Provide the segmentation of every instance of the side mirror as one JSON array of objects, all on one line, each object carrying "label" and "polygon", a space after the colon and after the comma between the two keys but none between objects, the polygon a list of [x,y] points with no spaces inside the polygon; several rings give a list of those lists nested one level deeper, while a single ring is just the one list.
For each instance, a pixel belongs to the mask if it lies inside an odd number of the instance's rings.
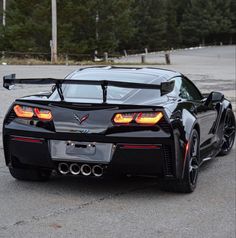
[{"label": "side mirror", "polygon": [[217,103],[223,101],[224,97],[224,95],[220,92],[211,92],[208,96],[205,102],[206,105],[216,104]]}]

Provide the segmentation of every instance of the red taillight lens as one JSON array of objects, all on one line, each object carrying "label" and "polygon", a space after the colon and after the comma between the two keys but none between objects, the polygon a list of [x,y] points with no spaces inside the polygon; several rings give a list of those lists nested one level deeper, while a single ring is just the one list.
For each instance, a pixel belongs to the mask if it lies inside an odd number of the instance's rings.
[{"label": "red taillight lens", "polygon": [[119,113],[115,115],[113,121],[117,124],[127,124],[129,123],[134,119],[135,113]]},{"label": "red taillight lens", "polygon": [[36,108],[34,108],[34,111],[37,117],[42,120],[48,120],[48,121],[52,120],[53,116],[52,118],[52,113],[48,110]]},{"label": "red taillight lens", "polygon": [[163,117],[163,113],[161,112],[140,112],[136,118],[136,120],[135,118],[136,123],[146,125],[154,125]]},{"label": "red taillight lens", "polygon": [[42,139],[34,138],[22,137],[14,136],[13,135],[12,140],[17,141],[23,142],[36,143],[43,143],[43,140]]},{"label": "red taillight lens", "polygon": [[13,109],[17,116],[18,117],[20,118],[31,119],[35,116],[39,119],[49,121],[53,119],[53,117],[51,111],[44,109],[34,108],[26,106],[19,105],[15,105]]},{"label": "red taillight lens", "polygon": [[133,113],[118,113],[114,116],[113,120],[115,124],[128,124],[134,121],[138,124],[145,125],[155,125],[163,117],[163,113],[161,112],[135,112]]},{"label": "red taillight lens", "polygon": [[132,144],[130,145],[128,144],[126,145],[127,144],[121,146],[122,149],[160,149],[160,146],[154,145],[136,145]]},{"label": "red taillight lens", "polygon": [[16,113],[17,117],[22,118],[32,118],[34,115],[33,109],[31,107],[16,105],[14,107],[14,112]]}]

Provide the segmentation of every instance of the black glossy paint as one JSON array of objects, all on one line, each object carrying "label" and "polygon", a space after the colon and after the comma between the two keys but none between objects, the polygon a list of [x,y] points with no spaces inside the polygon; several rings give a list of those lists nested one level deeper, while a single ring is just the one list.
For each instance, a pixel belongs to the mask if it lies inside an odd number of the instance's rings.
[{"label": "black glossy paint", "polygon": [[[191,81],[179,73],[166,70],[150,68],[135,69],[104,67],[106,68],[92,68],[76,71],[66,78],[71,79],[82,78],[88,80],[97,76],[96,80],[109,78],[111,80],[121,79],[128,82],[137,79],[142,79],[138,83],[154,83],[158,84],[169,81],[174,81],[176,85],[173,91],[163,96],[153,97],[153,93],[148,96],[147,91],[136,89],[127,100],[107,100],[106,104],[93,100],[84,101],[79,99],[60,101],[56,91],[52,92],[46,99],[38,95],[17,99],[10,108],[5,118],[3,128],[3,138],[6,164],[12,166],[12,158],[16,159],[23,166],[35,166],[53,168],[57,165],[50,158],[49,139],[68,141],[67,140],[75,141],[112,143],[117,146],[108,170],[115,171],[120,170],[128,173],[149,174],[182,178],[185,164],[185,151],[191,132],[195,128],[200,136],[200,163],[204,158],[216,156],[221,147],[223,126],[226,109],[231,106],[230,102],[224,98],[220,101],[212,101],[203,96]],[[115,113],[122,112],[151,112],[153,111],[163,111],[164,117],[154,126],[142,126],[132,123],[127,126],[114,125],[112,119]],[[53,115],[53,122],[47,124],[39,122],[35,119],[29,120],[15,118],[12,108],[16,104],[34,106],[51,110]],[[160,145],[160,150],[142,149],[133,149],[125,150],[120,148],[120,144]],[[41,138],[45,141],[41,144],[35,144],[27,142],[11,141],[11,135],[27,137]],[[184,83],[191,89],[189,93],[194,95],[197,99],[192,98],[188,99],[188,94],[181,89]],[[77,118],[82,118],[86,115],[86,119],[81,124]],[[177,84],[182,82],[182,86],[178,89]]]}]

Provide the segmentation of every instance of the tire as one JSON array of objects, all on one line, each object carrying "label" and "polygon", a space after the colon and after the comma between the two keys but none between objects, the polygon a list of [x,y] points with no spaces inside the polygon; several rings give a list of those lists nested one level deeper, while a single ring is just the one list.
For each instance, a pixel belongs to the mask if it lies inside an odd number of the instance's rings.
[{"label": "tire", "polygon": [[186,157],[183,179],[173,180],[166,180],[162,181],[161,186],[162,190],[173,192],[182,193],[190,193],[194,191],[196,187],[199,169],[199,136],[198,132],[194,129],[193,129],[190,137],[189,144],[189,148]]},{"label": "tire", "polygon": [[9,167],[9,171],[12,176],[13,177],[18,180],[29,181],[45,181],[49,180],[51,173],[51,171],[49,170],[32,169],[28,169],[18,168]]},{"label": "tire", "polygon": [[226,114],[224,124],[222,140],[222,145],[221,150],[219,153],[219,155],[223,156],[228,154],[231,150],[233,146],[235,138],[235,117],[233,112],[232,109],[228,108],[226,112]]}]

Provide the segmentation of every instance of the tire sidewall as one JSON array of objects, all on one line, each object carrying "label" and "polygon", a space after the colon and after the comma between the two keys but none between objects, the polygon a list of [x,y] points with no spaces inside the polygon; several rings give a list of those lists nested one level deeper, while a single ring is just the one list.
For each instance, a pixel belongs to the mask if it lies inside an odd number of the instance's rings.
[{"label": "tire sidewall", "polygon": [[[233,117],[234,123],[235,124],[236,124],[235,121],[235,117],[234,113],[231,108],[227,108],[224,120],[223,129],[224,131],[224,128],[227,116],[228,116],[228,114]],[[223,150],[223,149],[222,147],[221,150],[219,153],[219,155],[223,156],[228,154],[231,150],[234,144],[235,140],[235,136],[234,136],[231,148],[227,150]],[[221,141],[223,141],[224,136],[224,132],[223,130]],[[222,146],[223,147],[223,143]]]},{"label": "tire sidewall", "polygon": [[191,144],[192,146],[194,136],[198,137],[197,138],[197,159],[199,164],[199,159],[200,153],[199,146],[200,142],[199,138],[199,134],[196,129],[193,129],[191,133],[189,143],[189,148],[186,157],[185,171],[183,181],[184,179],[184,183],[186,183],[186,187],[187,185],[190,191],[194,191],[196,187],[198,178],[199,168],[199,166],[197,172],[197,176],[194,184],[191,183],[190,176],[190,172],[189,167],[190,169],[191,151]]}]

